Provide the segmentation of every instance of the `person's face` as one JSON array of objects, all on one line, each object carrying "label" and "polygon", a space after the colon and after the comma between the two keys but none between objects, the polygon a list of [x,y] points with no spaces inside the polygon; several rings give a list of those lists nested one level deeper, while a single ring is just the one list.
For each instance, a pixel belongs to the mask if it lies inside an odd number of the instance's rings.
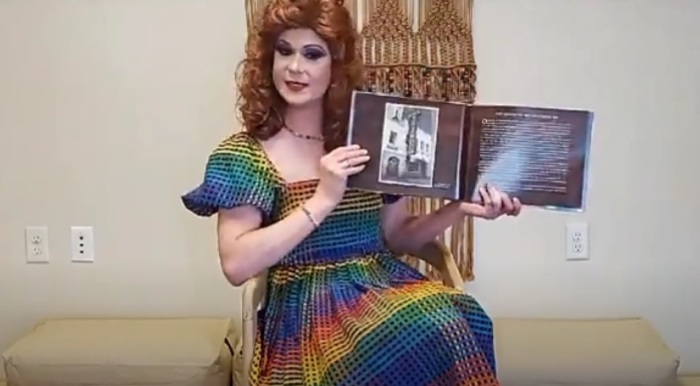
[{"label": "person's face", "polygon": [[274,84],[281,97],[291,106],[301,106],[322,100],[328,88],[331,78],[331,58],[327,44],[311,29],[290,29],[280,34],[275,46],[272,75]]}]

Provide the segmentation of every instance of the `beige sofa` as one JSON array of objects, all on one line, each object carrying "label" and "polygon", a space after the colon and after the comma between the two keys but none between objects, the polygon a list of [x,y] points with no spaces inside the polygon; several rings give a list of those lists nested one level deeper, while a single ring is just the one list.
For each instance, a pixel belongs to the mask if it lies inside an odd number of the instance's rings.
[{"label": "beige sofa", "polygon": [[[231,380],[237,385],[244,385],[241,335],[231,330],[231,320],[223,319],[58,319],[42,321],[2,355],[10,383],[5,385],[0,380],[0,386],[56,386],[83,384],[100,385],[228,385]],[[588,320],[495,318],[499,378],[504,386],[538,386],[565,385],[590,386],[665,385],[700,386],[700,377],[685,377],[676,382],[677,356],[669,349],[650,324],[642,319],[592,319]]]},{"label": "beige sofa", "polygon": [[598,319],[542,319],[496,318],[494,322],[499,378],[503,385],[526,386],[570,385],[591,386],[677,386],[677,373],[680,362],[678,355],[670,349],[659,334],[649,322],[642,318]]},{"label": "beige sofa", "polygon": [[[666,344],[649,322],[641,318],[601,319],[543,319],[495,318],[494,323],[499,378],[504,386],[548,386],[552,385],[603,386],[676,386],[679,357]],[[237,385],[247,385],[247,374],[252,360],[257,321],[257,310],[264,306],[266,293],[266,278],[264,274],[246,283],[243,294],[243,321],[241,361],[235,367]],[[465,287],[451,253],[442,243],[436,241],[426,246],[415,256],[438,269],[446,285],[460,289]]]},{"label": "beige sofa", "polygon": [[680,376],[679,378],[679,382],[680,386],[700,386],[700,374],[696,375],[692,375]]},{"label": "beige sofa", "polygon": [[[103,385],[149,385],[212,386],[233,384],[237,386],[247,385],[247,370],[252,358],[257,311],[265,303],[265,279],[263,275],[245,284],[243,294],[243,331],[235,331],[230,320],[225,318],[59,319],[43,321],[2,354],[9,386],[63,386],[80,384]],[[494,318],[499,378],[504,386],[669,386],[673,385],[700,386],[699,377],[676,378],[680,358],[666,344],[650,323],[641,318],[601,319],[546,319]],[[464,285],[450,252],[441,244],[436,243],[426,246],[420,257],[440,270],[446,284],[460,289]]]},{"label": "beige sofa", "polygon": [[4,352],[2,357],[8,386],[143,385],[216,386],[228,386],[231,382],[233,351],[229,342],[232,334],[231,320],[226,318],[99,318],[95,319],[50,319],[41,322]]}]

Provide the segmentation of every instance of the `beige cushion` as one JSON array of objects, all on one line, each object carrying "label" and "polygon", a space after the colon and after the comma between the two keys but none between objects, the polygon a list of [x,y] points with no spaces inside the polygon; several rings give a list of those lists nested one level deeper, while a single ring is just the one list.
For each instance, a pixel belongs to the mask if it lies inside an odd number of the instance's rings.
[{"label": "beige cushion", "polygon": [[654,328],[645,320],[636,318],[624,319],[591,319],[587,320],[547,319],[521,319],[503,318],[494,320],[499,379],[504,386],[537,386],[554,385],[619,386],[676,385],[679,357],[666,344]]},{"label": "beige cushion", "polygon": [[230,333],[231,321],[225,318],[182,318],[178,319],[55,319],[42,322],[8,349],[3,356],[9,386],[70,385],[150,385],[157,384],[180,385],[229,385],[231,378],[231,355],[225,340]]},{"label": "beige cushion", "polygon": [[700,375],[689,375],[687,376],[680,376],[679,379],[679,385],[684,386],[700,386]]}]

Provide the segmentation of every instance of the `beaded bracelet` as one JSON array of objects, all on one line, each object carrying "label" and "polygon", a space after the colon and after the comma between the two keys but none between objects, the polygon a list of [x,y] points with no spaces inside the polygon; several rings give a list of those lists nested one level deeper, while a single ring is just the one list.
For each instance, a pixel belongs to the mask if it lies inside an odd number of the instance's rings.
[{"label": "beaded bracelet", "polygon": [[319,224],[313,217],[310,211],[303,205],[302,204],[301,209],[306,216],[316,229],[319,228]]}]

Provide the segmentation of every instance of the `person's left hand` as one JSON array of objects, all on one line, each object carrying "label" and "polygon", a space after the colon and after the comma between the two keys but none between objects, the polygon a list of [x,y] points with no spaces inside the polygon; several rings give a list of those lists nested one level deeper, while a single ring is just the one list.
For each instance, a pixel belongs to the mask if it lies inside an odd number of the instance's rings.
[{"label": "person's left hand", "polygon": [[480,199],[475,202],[466,202],[460,204],[460,208],[466,215],[489,220],[493,220],[503,215],[514,216],[518,216],[522,207],[521,203],[517,198],[511,199],[507,194],[502,192],[487,183],[486,185],[479,188],[479,193]]}]

